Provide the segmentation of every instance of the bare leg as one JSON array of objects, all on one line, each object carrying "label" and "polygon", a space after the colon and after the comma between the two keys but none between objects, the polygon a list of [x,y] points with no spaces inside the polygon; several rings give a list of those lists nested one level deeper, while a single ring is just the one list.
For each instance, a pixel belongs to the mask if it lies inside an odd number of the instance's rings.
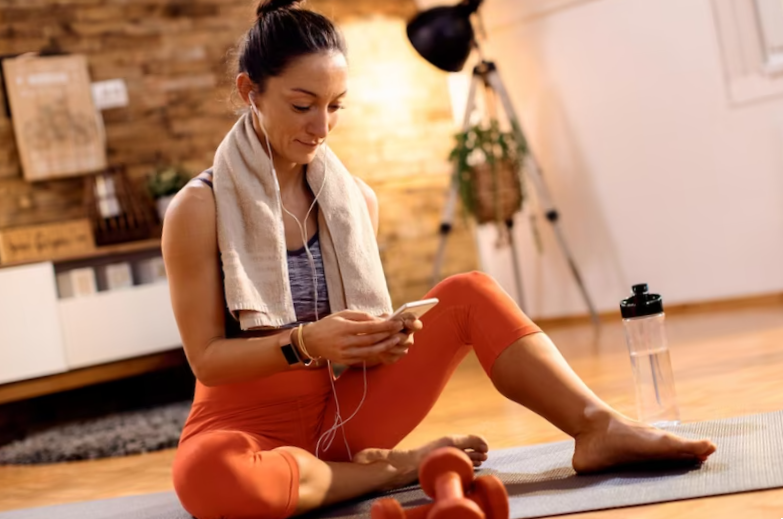
[{"label": "bare leg", "polygon": [[291,447],[283,447],[279,450],[285,450],[293,455],[298,465],[300,474],[297,506],[295,514],[299,515],[310,511],[364,495],[372,492],[385,490],[409,483],[407,475],[396,470],[393,465],[386,463],[375,463],[363,464],[347,462],[324,462],[303,449]]},{"label": "bare leg", "polygon": [[541,332],[518,339],[499,356],[492,370],[491,378],[496,388],[506,397],[534,411],[574,438],[576,443],[573,465],[576,472],[592,472],[624,464],[652,460],[704,460],[717,449],[713,443],[707,440],[691,441],[636,422],[618,413],[597,397],[572,370],[548,336]]},{"label": "bare leg", "polygon": [[480,466],[487,456],[488,446],[483,438],[476,436],[449,436],[429,443],[417,449],[409,450],[369,449],[358,452],[352,462],[327,462],[320,460],[305,450],[292,447],[282,447],[278,450],[285,450],[293,455],[299,468],[299,496],[296,515],[361,496],[373,492],[390,490],[411,484],[418,479],[418,467],[429,452],[440,447],[451,446],[462,449],[473,461],[475,466]]}]

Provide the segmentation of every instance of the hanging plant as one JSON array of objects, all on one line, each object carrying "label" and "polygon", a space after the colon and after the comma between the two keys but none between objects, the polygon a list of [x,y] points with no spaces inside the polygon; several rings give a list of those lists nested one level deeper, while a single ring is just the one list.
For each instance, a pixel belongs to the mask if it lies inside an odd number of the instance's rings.
[{"label": "hanging plant", "polygon": [[529,150],[521,132],[511,131],[507,132],[501,131],[497,120],[492,119],[488,124],[473,126],[455,136],[456,143],[450,155],[450,160],[455,163],[459,194],[465,211],[480,224],[495,222],[499,227],[501,242],[505,241],[507,229],[504,224],[522,209],[525,198],[525,190],[519,170]]}]

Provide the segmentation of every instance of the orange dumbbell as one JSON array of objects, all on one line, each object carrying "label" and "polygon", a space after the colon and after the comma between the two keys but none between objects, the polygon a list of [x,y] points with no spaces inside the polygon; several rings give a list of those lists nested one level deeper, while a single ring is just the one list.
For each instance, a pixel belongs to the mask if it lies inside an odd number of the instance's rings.
[{"label": "orange dumbbell", "polygon": [[406,510],[395,499],[382,499],[375,502],[371,510],[371,519],[509,519],[508,495],[502,482],[496,476],[483,476],[475,478],[472,462],[464,452],[452,447],[445,447],[432,452],[423,462],[419,471],[419,477],[422,488],[427,495],[434,500],[434,503]]}]

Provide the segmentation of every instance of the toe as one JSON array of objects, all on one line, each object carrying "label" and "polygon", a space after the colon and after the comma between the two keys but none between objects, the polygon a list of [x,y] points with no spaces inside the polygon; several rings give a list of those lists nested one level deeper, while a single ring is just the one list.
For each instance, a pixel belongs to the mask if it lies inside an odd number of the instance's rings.
[{"label": "toe", "polygon": [[713,454],[717,449],[715,444],[708,440],[702,440],[695,443],[692,452],[698,457],[703,460]]},{"label": "toe", "polygon": [[471,450],[478,452],[482,452],[486,453],[489,449],[486,441],[483,437],[475,435],[454,435],[443,439],[443,441],[439,443],[457,448],[464,451]]},{"label": "toe", "polygon": [[486,453],[471,451],[467,452],[466,453],[471,460],[475,463],[476,462],[481,462],[486,461],[488,457]]},{"label": "toe", "polygon": [[710,440],[690,440],[675,436],[670,436],[668,439],[675,444],[676,447],[679,452],[687,456],[696,457],[700,459],[705,459],[716,451],[716,447]]},{"label": "toe", "polygon": [[463,441],[459,447],[463,449],[471,449],[476,452],[481,453],[486,453],[489,449],[487,441],[483,437],[475,435],[468,435],[463,437]]}]

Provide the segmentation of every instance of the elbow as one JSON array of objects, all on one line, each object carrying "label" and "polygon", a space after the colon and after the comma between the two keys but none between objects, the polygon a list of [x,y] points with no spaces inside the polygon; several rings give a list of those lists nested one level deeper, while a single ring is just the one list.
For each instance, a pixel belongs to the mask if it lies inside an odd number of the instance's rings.
[{"label": "elbow", "polygon": [[200,355],[194,357],[196,358],[189,358],[189,363],[193,374],[199,383],[207,387],[213,387],[219,384],[215,381],[214,369],[210,369],[212,364],[208,360],[209,356],[205,354],[206,350]]},{"label": "elbow", "polygon": [[207,367],[204,362],[196,362],[191,365],[193,373],[198,382],[207,387],[212,387],[216,385],[216,384],[212,375]]}]

